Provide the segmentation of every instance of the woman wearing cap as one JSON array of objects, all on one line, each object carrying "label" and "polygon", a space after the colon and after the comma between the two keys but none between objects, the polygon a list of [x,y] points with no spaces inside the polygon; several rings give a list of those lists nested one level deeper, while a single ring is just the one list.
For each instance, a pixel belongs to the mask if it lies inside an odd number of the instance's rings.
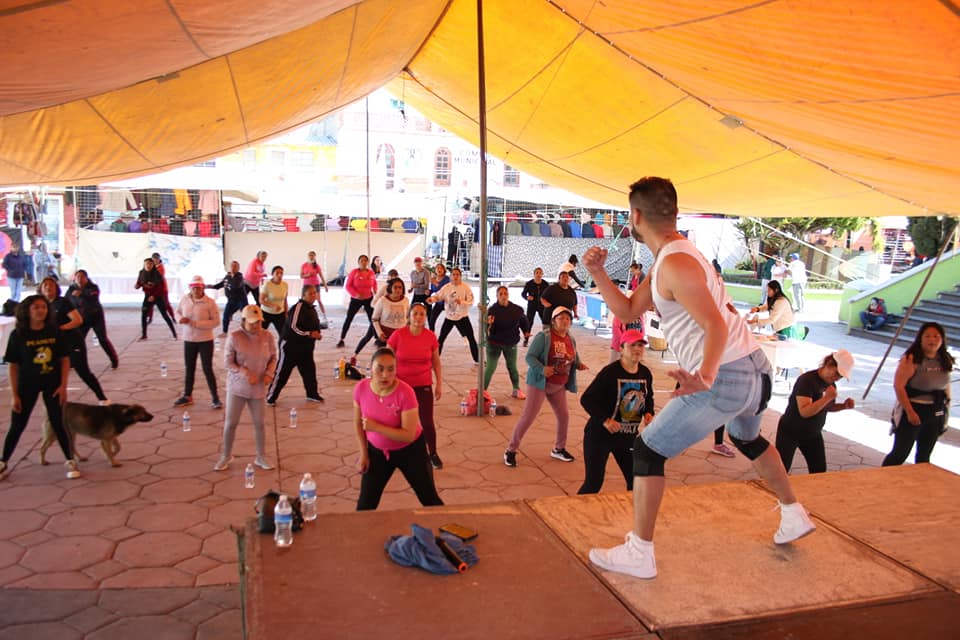
[{"label": "woman wearing cap", "polygon": [[415,303],[410,309],[408,325],[393,332],[388,339],[388,344],[393,350],[397,359],[397,377],[411,386],[415,393],[418,405],[418,412],[426,443],[428,455],[434,469],[440,469],[444,466],[437,452],[437,437],[434,416],[434,401],[440,401],[442,390],[441,360],[439,353],[439,344],[434,333],[426,328],[427,318],[427,309],[424,303]]},{"label": "woman wearing cap", "polygon": [[417,397],[413,389],[397,377],[397,357],[389,347],[382,347],[375,352],[371,360],[371,377],[360,381],[353,389],[353,420],[360,454],[357,465],[362,475],[356,510],[373,510],[377,508],[383,492],[394,471],[400,470],[423,506],[439,506],[443,503],[437,492],[418,415]]},{"label": "woman wearing cap", "polygon": [[575,340],[568,332],[573,319],[573,313],[566,307],[558,306],[552,310],[552,319],[550,328],[538,334],[529,346],[526,356],[528,367],[526,379],[527,387],[527,399],[504,455],[505,466],[516,467],[516,453],[523,437],[542,407],[544,400],[548,400],[557,418],[557,429],[555,445],[550,454],[553,458],[571,463],[576,459],[565,449],[568,429],[569,417],[565,392],[577,393],[576,372],[588,368],[580,360]]},{"label": "woman wearing cap", "polygon": [[288,284],[283,280],[284,270],[282,266],[277,265],[271,269],[271,278],[267,280],[260,286],[259,301],[263,314],[263,328],[268,329],[272,324],[275,328],[278,336],[282,333],[286,318],[287,310]]},{"label": "woman wearing cap", "polygon": [[894,388],[897,399],[892,418],[894,437],[894,446],[883,462],[883,467],[903,464],[916,442],[915,463],[929,462],[936,441],[947,429],[948,411],[951,401],[950,373],[953,369],[954,359],[947,350],[945,331],[941,325],[935,322],[926,322],[921,326],[916,338],[901,358],[894,377]]},{"label": "woman wearing cap", "polygon": [[247,305],[241,312],[241,328],[230,334],[225,344],[224,360],[227,373],[226,396],[226,406],[221,457],[213,467],[216,472],[227,469],[232,458],[232,451],[236,430],[244,406],[249,407],[254,429],[256,456],[254,464],[265,471],[273,468],[265,456],[264,420],[266,389],[275,374],[278,355],[276,343],[262,325],[263,316],[260,308],[255,305]]},{"label": "woman wearing cap", "polygon": [[174,402],[175,407],[193,405],[192,392],[194,384],[197,356],[199,355],[203,371],[211,396],[213,410],[222,408],[213,367],[214,330],[220,323],[218,309],[214,300],[205,294],[203,278],[195,275],[191,280],[188,295],[181,298],[176,313],[179,322],[182,326],[184,337],[184,354],[185,370],[183,395]]},{"label": "woman wearing cap", "polygon": [[608,457],[612,454],[624,477],[627,490],[633,489],[633,464],[632,449],[639,430],[653,419],[654,405],[652,374],[641,362],[647,344],[643,332],[635,329],[627,329],[619,335],[621,358],[617,361],[609,364],[600,371],[581,396],[580,403],[590,416],[584,430],[583,451],[585,471],[584,481],[577,494],[598,493],[603,484]]},{"label": "woman wearing cap", "polygon": [[[803,339],[806,333],[795,321],[793,310],[789,298],[784,294],[780,282],[772,279],[767,285],[767,299],[765,303],[750,309],[752,315],[747,318],[746,323],[759,327],[770,325],[775,333],[783,339],[790,338]],[[769,312],[768,318],[762,319],[757,315],[760,312]]]},{"label": "woman wearing cap", "polygon": [[809,474],[826,472],[825,446],[822,433],[827,413],[855,408],[855,401],[851,397],[840,403],[836,402],[837,394],[836,382],[842,377],[849,378],[854,362],[853,356],[845,349],[826,356],[818,369],[804,373],[798,377],[790,396],[786,410],[779,420],[776,438],[776,448],[780,455],[786,471],[790,471],[794,455],[798,448],[807,462]]},{"label": "woman wearing cap", "polygon": [[439,349],[441,354],[446,337],[455,326],[460,334],[467,339],[474,365],[478,364],[479,358],[479,352],[473,328],[469,316],[470,307],[475,303],[471,288],[462,282],[462,273],[459,268],[455,268],[450,271],[451,281],[427,300],[428,304],[443,301],[445,308],[445,318],[439,334]]}]

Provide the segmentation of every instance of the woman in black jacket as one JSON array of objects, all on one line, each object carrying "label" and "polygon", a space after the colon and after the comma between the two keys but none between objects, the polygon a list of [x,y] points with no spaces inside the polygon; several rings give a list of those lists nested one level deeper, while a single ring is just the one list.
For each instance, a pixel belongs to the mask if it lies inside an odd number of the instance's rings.
[{"label": "woman in black jacket", "polygon": [[83,323],[81,330],[84,341],[91,328],[110,361],[112,369],[117,369],[119,362],[117,351],[107,335],[106,331],[104,310],[100,301],[100,289],[94,282],[90,280],[85,270],[79,268],[74,275],[74,283],[69,286],[66,297],[72,300],[83,318]]}]

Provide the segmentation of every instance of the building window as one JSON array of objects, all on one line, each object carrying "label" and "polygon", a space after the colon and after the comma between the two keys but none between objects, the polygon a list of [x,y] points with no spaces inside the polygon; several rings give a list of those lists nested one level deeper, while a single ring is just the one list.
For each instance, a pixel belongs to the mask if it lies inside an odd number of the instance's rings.
[{"label": "building window", "polygon": [[315,169],[315,159],[313,151],[294,151],[291,160],[291,167],[296,173],[305,174],[312,174]]},{"label": "building window", "polygon": [[196,164],[193,166],[199,167],[212,168],[216,168],[216,159],[207,160]]},{"label": "building window", "polygon": [[270,152],[270,161],[272,166],[276,168],[283,168],[285,165],[286,155],[284,151],[280,150],[274,150]]},{"label": "building window", "polygon": [[451,183],[451,154],[449,150],[445,148],[441,148],[436,151],[435,157],[434,174],[434,186],[439,187],[448,187]]},{"label": "building window", "polygon": [[504,166],[503,186],[515,187],[519,187],[520,183],[520,175],[519,171],[506,164]]},{"label": "building window", "polygon": [[247,149],[242,152],[242,167],[246,170],[252,170],[256,169],[257,161],[257,153],[255,149]]},{"label": "building window", "polygon": [[377,163],[383,162],[385,182],[385,189],[390,190],[394,189],[395,179],[395,170],[396,164],[394,148],[388,144],[384,144],[379,147],[377,153]]}]

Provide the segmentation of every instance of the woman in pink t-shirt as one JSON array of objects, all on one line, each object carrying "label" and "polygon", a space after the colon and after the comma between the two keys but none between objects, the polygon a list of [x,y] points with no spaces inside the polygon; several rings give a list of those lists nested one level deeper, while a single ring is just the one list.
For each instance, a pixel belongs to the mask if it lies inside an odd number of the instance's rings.
[{"label": "woman in pink t-shirt", "polygon": [[327,283],[323,275],[322,270],[316,259],[316,255],[315,251],[309,251],[307,255],[308,260],[301,265],[301,279],[303,285],[311,284],[315,286],[318,294],[317,303],[323,317],[323,323],[327,323],[325,308],[319,294],[321,285],[325,292],[330,292]]},{"label": "woman in pink t-shirt", "polygon": [[397,356],[397,377],[411,386],[415,392],[419,410],[420,423],[423,429],[430,461],[434,469],[441,469],[443,464],[437,453],[437,442],[433,408],[434,400],[439,401],[441,396],[441,364],[438,341],[435,334],[426,327],[428,317],[426,306],[422,303],[416,303],[411,307],[409,325],[393,332],[387,342]]},{"label": "woman in pink t-shirt", "polygon": [[337,347],[344,347],[346,334],[356,313],[362,308],[366,313],[372,330],[372,301],[377,288],[376,274],[369,267],[369,257],[361,254],[358,258],[358,268],[352,270],[348,275],[344,286],[351,299],[350,300],[345,320]]},{"label": "woman in pink t-shirt", "polygon": [[396,468],[401,471],[423,506],[438,506],[443,504],[436,489],[419,420],[416,395],[411,386],[397,378],[397,357],[391,349],[385,347],[377,350],[371,359],[371,378],[362,380],[354,387],[354,422],[360,455],[357,464],[362,476],[357,510],[373,510],[377,508],[384,489]]}]

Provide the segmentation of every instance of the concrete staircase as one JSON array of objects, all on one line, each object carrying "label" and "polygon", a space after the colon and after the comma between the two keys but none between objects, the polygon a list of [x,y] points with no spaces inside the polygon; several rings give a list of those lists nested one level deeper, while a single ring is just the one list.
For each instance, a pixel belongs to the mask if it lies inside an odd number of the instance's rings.
[{"label": "concrete staircase", "polygon": [[[951,290],[938,292],[936,299],[922,300],[913,311],[897,341],[897,345],[905,347],[912,343],[921,325],[929,321],[936,321],[944,327],[947,337],[948,347],[955,351],[960,345],[960,284]],[[893,337],[901,319],[906,312],[906,308],[901,310],[887,309],[891,313],[897,313],[897,319],[874,331],[868,331],[859,326],[859,318],[853,321],[849,333],[853,336],[889,343]]]}]

